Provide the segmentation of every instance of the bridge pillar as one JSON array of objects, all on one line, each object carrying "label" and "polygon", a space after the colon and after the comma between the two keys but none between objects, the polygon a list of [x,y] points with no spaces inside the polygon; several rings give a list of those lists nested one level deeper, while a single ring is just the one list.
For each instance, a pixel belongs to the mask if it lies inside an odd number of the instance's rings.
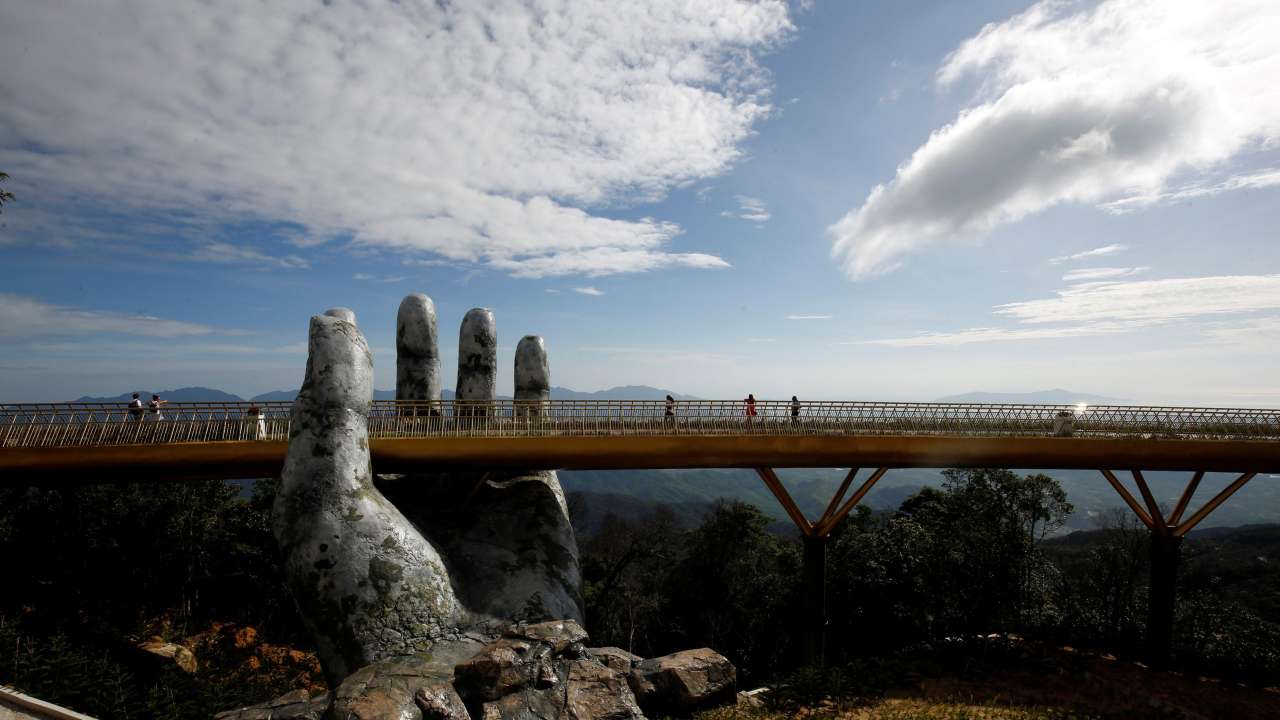
[{"label": "bridge pillar", "polygon": [[823,666],[825,657],[826,603],[826,552],[829,535],[810,534],[803,536],[802,600],[802,661],[807,665]]},{"label": "bridge pillar", "polygon": [[1169,662],[1175,612],[1177,575],[1181,559],[1182,536],[1154,531],[1150,532],[1150,571],[1147,624],[1145,641],[1148,661],[1153,667],[1165,667]]}]

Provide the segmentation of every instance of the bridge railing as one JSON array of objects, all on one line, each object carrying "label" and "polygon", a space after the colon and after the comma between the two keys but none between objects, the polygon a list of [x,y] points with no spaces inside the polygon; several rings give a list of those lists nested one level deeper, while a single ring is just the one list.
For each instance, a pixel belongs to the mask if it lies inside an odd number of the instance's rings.
[{"label": "bridge railing", "polygon": [[248,440],[288,439],[291,402],[248,403],[167,403],[154,410],[147,408],[128,408],[126,404],[93,403],[21,404],[0,405],[0,447],[30,447],[173,443]]},{"label": "bridge railing", "polygon": [[[788,401],[757,400],[752,415],[743,401],[684,400],[669,408],[663,401],[590,400],[507,401],[372,402],[368,418],[371,438],[442,437],[527,437],[644,435],[890,435],[1140,437],[1148,438],[1280,440],[1280,410],[1141,406],[1099,406],[813,401],[794,406]],[[0,405],[0,447],[76,446],[288,439],[290,402],[242,403],[171,403],[158,409],[131,409],[122,404],[82,403]]]}]

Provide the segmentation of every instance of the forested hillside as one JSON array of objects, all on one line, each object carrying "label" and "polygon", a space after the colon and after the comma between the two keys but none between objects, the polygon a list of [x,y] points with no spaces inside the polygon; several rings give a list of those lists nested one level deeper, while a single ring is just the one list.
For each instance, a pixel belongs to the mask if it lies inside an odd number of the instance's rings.
[{"label": "forested hillside", "polygon": [[[261,480],[247,497],[222,482],[0,488],[0,551],[6,559],[6,582],[0,596],[0,681],[104,718],[193,718],[323,682],[281,577],[267,522],[274,484]],[[1147,575],[1146,534],[1123,515],[1103,518],[1101,528],[1047,539],[1076,512],[1056,481],[1001,471],[948,472],[940,486],[916,492],[890,510],[862,507],[834,532],[829,548],[827,657],[831,668],[882,668],[859,673],[859,692],[879,692],[929,673],[950,673],[977,657],[993,662],[990,647],[969,647],[972,637],[1014,632],[1020,649],[1005,654],[1016,665],[1036,642],[1137,659],[1144,627]],[[744,686],[786,682],[797,688],[800,548],[793,533],[751,505],[732,500],[673,507],[569,493],[581,551],[588,628],[596,645],[616,645],[646,656],[706,645],[723,652],[737,664]],[[1195,533],[1187,542],[1174,663],[1186,671],[1262,686],[1280,683],[1280,525]]]}]

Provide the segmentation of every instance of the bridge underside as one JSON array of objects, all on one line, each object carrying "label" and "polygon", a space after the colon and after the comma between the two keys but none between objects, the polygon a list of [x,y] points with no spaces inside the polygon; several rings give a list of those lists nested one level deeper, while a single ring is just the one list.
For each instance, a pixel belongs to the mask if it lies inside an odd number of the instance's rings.
[{"label": "bridge underside", "polygon": [[[382,438],[369,440],[375,473],[454,470],[723,468],[794,467],[986,467],[1079,469],[1118,468],[1126,469],[1280,473],[1280,444],[1266,441],[1109,438],[1029,438],[911,435],[839,436],[751,435],[747,436],[655,436]],[[287,449],[287,441],[230,441],[147,445],[9,448],[0,453],[0,479],[21,482],[64,478],[93,481],[269,477],[280,473]]]}]

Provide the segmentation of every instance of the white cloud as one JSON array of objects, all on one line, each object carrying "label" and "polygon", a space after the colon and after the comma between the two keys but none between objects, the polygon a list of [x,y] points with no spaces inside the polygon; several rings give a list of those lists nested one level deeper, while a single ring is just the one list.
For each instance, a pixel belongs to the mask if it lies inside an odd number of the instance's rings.
[{"label": "white cloud", "polygon": [[1163,192],[1157,191],[1119,199],[1103,205],[1104,209],[1117,214],[1122,214],[1147,207],[1173,203],[1184,200],[1212,196],[1231,191],[1245,189],[1258,189],[1280,185],[1280,169],[1272,169],[1233,176],[1220,181],[1194,184]]},{"label": "white cloud", "polygon": [[1113,321],[1141,322],[1151,324],[1203,316],[1280,309],[1280,274],[1248,276],[1218,276],[1138,281],[1081,283],[1058,292],[1057,297],[1004,304],[995,308],[996,314],[1015,318],[1026,323]]},{"label": "white cloud", "polygon": [[1057,264],[1084,259],[1100,257],[1115,254],[1127,250],[1128,246],[1124,244],[1112,244],[1087,250],[1073,254],[1055,257],[1050,259],[1050,263]]},{"label": "white cloud", "polygon": [[84,335],[93,334],[118,334],[157,337],[177,337],[205,335],[222,331],[206,325],[142,315],[82,309],[51,304],[15,294],[0,293],[0,337],[12,338]]},{"label": "white cloud", "polygon": [[875,187],[863,203],[831,227],[834,255],[854,279],[893,270],[910,254],[934,244],[969,238],[1064,202],[1105,203],[1121,197],[1161,195],[1172,176],[1202,174],[1251,149],[1280,140],[1280,94],[1274,93],[1274,78],[1280,76],[1280,6],[1272,0],[1239,0],[1230,3],[1193,0],[1108,0],[1086,11],[1071,3],[1043,2],[1007,21],[989,25],[954,51],[939,70],[938,81],[944,88],[972,75],[980,78],[979,101],[936,132],[899,167],[893,181]]},{"label": "white cloud", "polygon": [[1082,268],[1071,270],[1064,274],[1062,280],[1068,282],[1075,282],[1105,280],[1129,276],[1145,272],[1151,269],[1147,265],[1137,267],[1114,267]]},{"label": "white cloud", "polygon": [[771,218],[766,204],[762,199],[743,195],[736,195],[735,198],[739,204],[739,211],[724,211],[719,214],[725,217],[735,217],[755,223],[763,223]]},{"label": "white cloud", "polygon": [[[903,347],[964,344],[980,342],[1030,340],[1112,334],[1183,321],[1230,315],[1280,310],[1280,279],[1279,275],[1217,276],[1155,280],[1094,282],[1078,283],[1058,292],[1056,297],[1002,304],[994,307],[994,314],[1016,319],[1022,325],[1009,328],[971,328],[953,332],[931,332],[908,337],[871,340],[852,343]],[[1248,332],[1240,326],[1211,326],[1204,332],[1221,340]]]},{"label": "white cloud", "polygon": [[599,247],[532,258],[491,257],[490,262],[495,268],[507,271],[514,277],[539,278],[578,274],[600,276],[626,272],[640,272],[674,266],[708,269],[729,268],[730,264],[717,256],[700,253],[673,253],[644,250],[626,250],[613,247]]},{"label": "white cloud", "polygon": [[353,273],[352,279],[358,281],[376,282],[385,283],[397,283],[408,279],[407,276],[379,276],[362,272]]},{"label": "white cloud", "polygon": [[912,347],[949,346],[989,342],[1033,340],[1080,337],[1112,334],[1132,329],[1133,325],[1114,323],[1099,323],[1094,325],[1053,328],[972,328],[954,332],[931,332],[908,337],[834,343],[838,345],[874,345],[894,347]]},{"label": "white cloud", "polygon": [[[42,188],[43,202],[62,212],[96,199],[118,211],[179,210],[223,221],[254,219],[295,223],[285,240],[302,248],[347,235],[357,244],[488,265],[522,276],[632,272],[663,267],[725,267],[715,256],[667,250],[680,228],[655,219],[616,220],[600,214],[609,205],[660,198],[673,187],[724,173],[741,155],[740,144],[770,111],[768,76],[754,57],[777,46],[793,31],[786,0],[652,0],[642,3],[591,2],[533,4],[514,0],[478,0],[470,3],[244,2],[186,4],[160,0],[107,0],[98,4],[20,3],[0,7],[0,24],[10,37],[39,37],[40,43],[1,43],[0,159],[8,172]],[[229,251],[204,249],[202,258],[221,261]]]},{"label": "white cloud", "polygon": [[784,318],[792,321],[801,320],[799,321],[810,320],[823,320],[832,319],[833,315],[789,315]]},{"label": "white cloud", "polygon": [[605,293],[594,287],[589,286],[585,287],[576,287],[572,290],[577,293],[592,296],[601,296]]}]

